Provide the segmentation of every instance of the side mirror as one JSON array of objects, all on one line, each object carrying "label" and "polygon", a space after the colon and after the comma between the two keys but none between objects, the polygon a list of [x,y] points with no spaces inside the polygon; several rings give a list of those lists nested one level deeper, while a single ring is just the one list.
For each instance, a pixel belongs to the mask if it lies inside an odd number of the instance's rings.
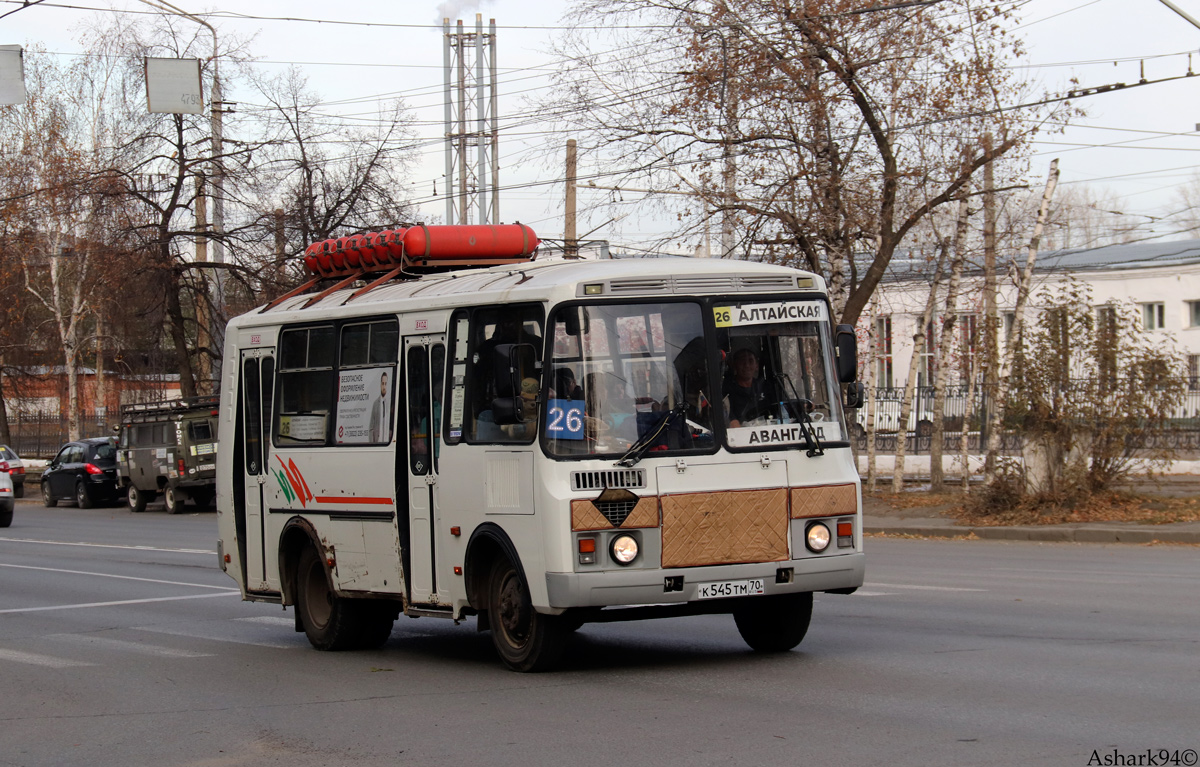
[{"label": "side mirror", "polygon": [[847,385],[844,407],[847,409],[856,409],[860,408],[864,405],[866,396],[864,383],[858,382],[852,382]]},{"label": "side mirror", "polygon": [[492,415],[494,423],[498,425],[507,425],[524,423],[524,414],[523,399],[519,396],[494,399],[491,404]]},{"label": "side mirror", "polygon": [[853,383],[857,377],[857,340],[852,326],[847,324],[837,325],[835,336],[837,356],[837,363],[839,382],[844,383]]},{"label": "side mirror", "polygon": [[520,395],[520,375],[534,375],[533,368],[522,370],[521,361],[522,357],[531,363],[537,359],[537,351],[533,345],[528,343],[500,344],[495,346],[491,362],[493,379],[498,397],[507,398]]}]

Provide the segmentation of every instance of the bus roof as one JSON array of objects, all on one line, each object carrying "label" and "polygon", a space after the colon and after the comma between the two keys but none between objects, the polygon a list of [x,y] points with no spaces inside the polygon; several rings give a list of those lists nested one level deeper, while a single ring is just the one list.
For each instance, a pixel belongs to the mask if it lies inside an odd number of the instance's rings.
[{"label": "bus roof", "polygon": [[354,315],[443,307],[447,308],[484,303],[554,300],[567,300],[583,293],[583,285],[603,285],[601,298],[642,298],[749,293],[795,292],[798,288],[823,293],[826,285],[819,275],[792,268],[731,259],[659,258],[649,259],[568,259],[557,257],[521,264],[447,272],[384,284],[349,300],[359,288],[351,287],[333,293],[309,305],[314,297],[312,293],[295,296],[264,312],[262,306],[230,321],[233,326],[269,325]]}]

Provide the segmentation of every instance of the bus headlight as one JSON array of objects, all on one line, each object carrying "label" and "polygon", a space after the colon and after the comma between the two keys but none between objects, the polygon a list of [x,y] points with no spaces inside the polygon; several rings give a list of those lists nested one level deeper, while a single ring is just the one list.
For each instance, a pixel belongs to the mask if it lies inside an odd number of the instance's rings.
[{"label": "bus headlight", "polygon": [[637,541],[632,535],[621,535],[614,538],[610,547],[610,552],[613,560],[622,565],[627,565],[631,563],[636,559],[639,549]]},{"label": "bus headlight", "polygon": [[821,522],[817,522],[810,525],[806,532],[806,545],[808,549],[814,553],[818,553],[822,552],[829,546],[831,539],[831,532],[827,525]]}]

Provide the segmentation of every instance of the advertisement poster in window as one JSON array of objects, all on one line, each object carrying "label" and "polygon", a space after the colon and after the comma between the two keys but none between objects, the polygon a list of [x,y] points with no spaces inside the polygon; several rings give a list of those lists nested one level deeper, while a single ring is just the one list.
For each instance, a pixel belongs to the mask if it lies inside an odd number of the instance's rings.
[{"label": "advertisement poster in window", "polygon": [[392,416],[391,407],[391,367],[342,371],[339,375],[336,430],[335,437],[337,444],[380,444],[390,441]]}]

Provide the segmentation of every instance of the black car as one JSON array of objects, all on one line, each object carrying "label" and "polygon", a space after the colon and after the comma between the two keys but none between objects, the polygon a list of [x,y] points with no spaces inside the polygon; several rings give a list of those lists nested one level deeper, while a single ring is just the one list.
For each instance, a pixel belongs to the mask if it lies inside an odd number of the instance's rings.
[{"label": "black car", "polygon": [[116,502],[124,495],[118,484],[116,440],[109,438],[91,438],[68,443],[62,447],[43,472],[41,480],[42,497],[45,506],[54,507],[60,499],[74,501],[81,508],[90,508],[98,502]]}]

